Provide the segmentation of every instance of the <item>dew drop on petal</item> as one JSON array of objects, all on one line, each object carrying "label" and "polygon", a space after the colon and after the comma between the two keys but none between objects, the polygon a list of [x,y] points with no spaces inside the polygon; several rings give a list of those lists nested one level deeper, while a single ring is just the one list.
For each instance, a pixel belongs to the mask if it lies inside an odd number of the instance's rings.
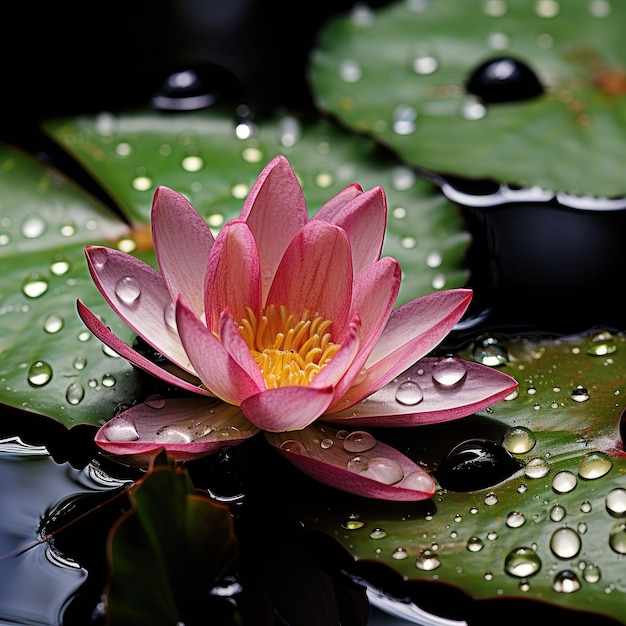
[{"label": "dew drop on petal", "polygon": [[611,469],[613,464],[611,458],[604,452],[597,451],[588,453],[581,457],[578,464],[578,473],[580,477],[589,480],[597,479],[607,474]]},{"label": "dew drop on petal", "polygon": [[428,473],[420,471],[414,471],[408,474],[407,473],[398,486],[407,489],[427,493],[433,491],[434,483],[433,478]]},{"label": "dew drop on petal", "polygon": [[377,440],[370,433],[363,431],[355,431],[347,435],[343,441],[343,447],[346,451],[354,453],[360,453],[372,449],[377,444]]},{"label": "dew drop on petal", "polygon": [[217,435],[217,440],[220,441],[236,440],[241,438],[241,431],[237,428],[233,426],[218,428]]},{"label": "dew drop on petal", "polygon": [[462,359],[455,356],[445,356],[437,359],[433,365],[432,372],[432,377],[435,382],[444,387],[451,387],[463,380],[467,372],[466,366]]},{"label": "dew drop on petal", "polygon": [[108,250],[105,248],[97,248],[91,251],[90,256],[92,262],[95,268],[99,270],[103,268],[108,260],[109,254]]},{"label": "dew drop on petal", "polygon": [[117,418],[107,423],[103,429],[103,433],[107,440],[114,442],[127,442],[136,441],[140,438],[135,425],[131,419],[125,418]]},{"label": "dew drop on petal", "polygon": [[404,476],[404,472],[400,464],[391,459],[383,457],[371,457],[367,463],[367,468],[360,472],[361,475],[387,485],[391,485],[400,482]]},{"label": "dew drop on petal", "polygon": [[419,404],[424,398],[423,392],[419,384],[414,381],[409,380],[398,385],[395,394],[395,398],[398,403],[407,406],[413,406]]},{"label": "dew drop on petal", "polygon": [[155,409],[162,409],[165,405],[165,399],[162,395],[158,394],[152,394],[146,398],[145,403],[148,407]]},{"label": "dew drop on petal", "polygon": [[47,384],[51,380],[53,373],[52,367],[47,362],[39,360],[31,364],[28,370],[28,381],[31,386],[37,387],[41,387]]},{"label": "dew drop on petal", "polygon": [[582,543],[580,537],[576,531],[568,527],[563,527],[556,530],[552,535],[550,541],[550,547],[555,556],[564,559],[574,558],[580,551]]},{"label": "dew drop on petal", "polygon": [[352,472],[359,473],[364,471],[368,469],[369,458],[363,456],[357,455],[349,460],[346,465],[347,469]]},{"label": "dew drop on petal", "polygon": [[164,320],[167,326],[171,329],[175,331],[177,330],[175,315],[175,306],[173,302],[169,302],[164,309]]},{"label": "dew drop on petal", "polygon": [[528,547],[518,547],[510,552],[505,559],[504,569],[510,575],[519,578],[525,578],[535,574],[541,569],[541,560],[535,551]]},{"label": "dew drop on petal", "polygon": [[577,481],[576,475],[567,470],[558,471],[553,478],[552,483],[552,489],[558,493],[567,493],[571,491],[576,487]]},{"label": "dew drop on petal", "polygon": [[68,386],[66,390],[66,398],[67,402],[71,405],[77,405],[84,399],[85,391],[81,383],[77,381],[72,381]]},{"label": "dew drop on petal", "polygon": [[306,453],[304,446],[299,442],[293,439],[289,439],[282,442],[280,446],[280,449],[290,453],[302,454]]},{"label": "dew drop on petal", "polygon": [[179,443],[190,443],[193,438],[188,428],[175,425],[168,425],[158,430],[155,435],[155,441],[159,443],[168,443],[172,444]]},{"label": "dew drop on petal", "polygon": [[134,303],[140,297],[141,291],[140,283],[135,277],[127,276],[120,279],[115,286],[115,293],[122,302],[129,305]]},{"label": "dew drop on petal", "polygon": [[320,441],[320,447],[325,450],[330,449],[334,444],[334,440],[331,438],[326,438]]},{"label": "dew drop on petal", "polygon": [[552,589],[557,592],[564,593],[572,593],[577,591],[582,587],[576,573],[570,570],[564,570],[556,574],[552,585]]},{"label": "dew drop on petal", "polygon": [[608,493],[605,500],[605,505],[608,512],[612,515],[624,515],[626,512],[626,489],[622,488],[615,488]]}]

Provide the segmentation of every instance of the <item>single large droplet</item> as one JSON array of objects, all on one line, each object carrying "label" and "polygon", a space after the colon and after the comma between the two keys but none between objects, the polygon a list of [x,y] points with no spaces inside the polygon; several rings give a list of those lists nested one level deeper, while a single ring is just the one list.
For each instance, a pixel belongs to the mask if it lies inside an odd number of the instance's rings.
[{"label": "single large droplet", "polygon": [[420,552],[416,558],[415,564],[418,569],[426,571],[431,571],[437,569],[441,564],[439,557],[432,551],[427,549]]},{"label": "single large droplet", "polygon": [[108,260],[109,253],[107,249],[103,247],[93,249],[90,255],[91,260],[96,269],[102,269],[105,265]]},{"label": "single large droplet", "polygon": [[404,472],[400,464],[391,459],[383,457],[371,457],[367,463],[367,467],[360,472],[361,475],[372,479],[387,485],[391,485],[397,483],[402,480],[404,476]]},{"label": "single large droplet", "polygon": [[555,474],[552,481],[552,489],[558,493],[567,493],[571,491],[576,487],[577,481],[576,475],[567,470],[562,470]]},{"label": "single large droplet", "polygon": [[67,402],[71,405],[77,405],[83,400],[85,393],[84,389],[81,383],[77,381],[72,381],[68,386],[66,390],[66,398]]},{"label": "single large droplet", "polygon": [[506,525],[510,528],[518,528],[524,525],[526,521],[525,515],[519,511],[512,511],[507,514],[506,521]]},{"label": "single large droplet", "polygon": [[526,464],[524,473],[527,478],[535,479],[544,477],[548,474],[550,470],[550,466],[548,462],[544,459],[540,457],[534,457],[530,459]]},{"label": "single large droplet", "polygon": [[535,73],[522,61],[511,58],[495,58],[482,63],[472,72],[466,86],[467,91],[481,98],[482,102],[489,103],[513,102],[527,100],[540,96],[544,90]]},{"label": "single large droplet", "polygon": [[21,226],[21,232],[24,237],[30,239],[34,239],[40,237],[45,232],[47,225],[45,221],[38,215],[31,215],[24,220]]},{"label": "single large droplet", "polygon": [[582,543],[580,537],[576,531],[568,527],[563,527],[556,530],[552,535],[550,541],[550,547],[555,556],[564,559],[574,558],[580,551]]},{"label": "single large droplet", "polygon": [[586,402],[590,396],[588,391],[584,386],[578,385],[572,392],[571,397],[573,401],[578,402]]},{"label": "single large droplet", "polygon": [[115,293],[122,302],[126,304],[132,304],[140,297],[141,291],[141,286],[139,280],[131,276],[127,276],[120,279],[115,286]]},{"label": "single large droplet", "polygon": [[528,547],[518,547],[510,552],[505,559],[504,568],[507,573],[518,578],[527,578],[537,573],[541,567],[541,560],[534,550]]},{"label": "single large droplet", "polygon": [[346,451],[354,453],[360,453],[371,449],[376,445],[377,441],[370,433],[363,431],[353,431],[343,439],[343,447]]},{"label": "single large droplet", "polygon": [[570,570],[563,570],[555,575],[552,587],[554,591],[562,593],[572,593],[580,589],[581,585],[576,573]]},{"label": "single large droplet", "polygon": [[280,449],[290,453],[302,454],[306,454],[306,451],[302,443],[292,439],[289,439],[282,442],[280,446]]},{"label": "single large droplet", "polygon": [[523,454],[531,450],[534,446],[536,442],[536,435],[529,429],[521,426],[517,426],[508,429],[504,434],[502,444],[505,449],[514,454]]},{"label": "single large droplet", "polygon": [[512,475],[523,467],[523,463],[515,458],[501,446],[491,440],[481,439],[472,439],[461,443],[451,450],[435,472],[437,478],[442,487],[455,491],[463,492],[486,488],[501,482]]},{"label": "single large droplet", "polygon": [[31,273],[22,286],[22,290],[25,295],[30,298],[38,298],[47,292],[48,288],[48,281],[37,273]]},{"label": "single large droplet", "polygon": [[605,356],[613,353],[617,351],[617,346],[610,332],[604,332],[595,334],[586,350],[587,354],[594,356]]},{"label": "single large droplet", "polygon": [[484,547],[484,543],[480,537],[472,536],[468,541],[466,546],[468,551],[472,552],[476,552],[480,551]]},{"label": "single large droplet", "polygon": [[38,360],[32,363],[28,370],[28,380],[29,384],[35,387],[40,387],[46,385],[51,380],[53,373],[52,367],[45,361]]},{"label": "single large droplet", "polygon": [[613,464],[611,458],[604,452],[597,451],[588,453],[581,457],[578,464],[578,473],[580,477],[589,480],[596,479],[605,475],[609,472]]},{"label": "single large droplet", "polygon": [[610,514],[616,516],[626,514],[626,489],[622,488],[615,488],[608,493],[605,500],[605,505],[607,510]]},{"label": "single large droplet", "polygon": [[158,430],[155,435],[155,441],[159,443],[190,443],[193,439],[192,435],[188,428],[175,425],[169,425]]},{"label": "single large droplet", "polygon": [[467,373],[467,369],[463,360],[455,356],[445,356],[437,359],[433,365],[432,372],[432,377],[435,382],[444,387],[451,387],[456,385],[464,379]]},{"label": "single large droplet", "polygon": [[508,352],[505,346],[501,344],[498,338],[494,336],[488,336],[482,338],[476,345],[473,351],[473,357],[476,362],[491,367],[496,367],[504,364],[509,361]]},{"label": "single large droplet", "polygon": [[414,381],[409,380],[400,384],[396,389],[395,398],[398,403],[408,406],[413,406],[419,404],[423,399],[423,392],[419,384]]},{"label": "single large droplet", "polygon": [[127,442],[139,440],[139,435],[133,421],[128,418],[122,418],[120,417],[108,422],[103,429],[103,434],[109,441],[116,442]]},{"label": "single large droplet", "polygon": [[551,508],[549,516],[553,522],[559,522],[563,520],[566,514],[565,508],[560,505],[556,504]]},{"label": "single large droplet", "polygon": [[45,331],[50,334],[53,334],[58,332],[63,328],[64,322],[63,318],[59,315],[54,313],[47,316],[44,320],[43,326]]},{"label": "single large droplet", "polygon": [[626,554],[626,523],[620,522],[615,525],[611,530],[609,536],[609,545],[613,551],[619,554]]},{"label": "single large droplet", "polygon": [[238,96],[241,89],[238,80],[230,71],[223,67],[212,63],[198,63],[191,67],[178,70],[169,75],[155,92],[151,100],[152,106],[158,110],[167,111],[188,111],[208,108],[225,99]]}]

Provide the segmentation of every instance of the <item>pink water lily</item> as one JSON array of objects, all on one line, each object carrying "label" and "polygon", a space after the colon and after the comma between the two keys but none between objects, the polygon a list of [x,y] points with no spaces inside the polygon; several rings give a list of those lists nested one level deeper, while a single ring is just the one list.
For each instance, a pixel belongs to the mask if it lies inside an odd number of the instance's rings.
[{"label": "pink water lily", "polygon": [[331,486],[365,496],[397,500],[421,500],[434,494],[435,480],[414,461],[360,429],[366,426],[407,427],[455,419],[474,413],[506,397],[518,383],[502,372],[452,356],[427,357],[464,315],[473,293],[466,288],[436,292],[394,308],[400,285],[400,268],[396,259],[381,256],[386,223],[386,198],[380,186],[364,192],[356,183],[347,187],[310,218],[300,184],[287,159],[279,155],[266,166],[252,188],[239,217],[226,223],[216,237],[184,196],[166,187],[157,188],[152,209],[152,235],[160,272],[130,254],[98,245],[85,248],[93,281],[113,310],[131,329],[167,360],[156,363],[122,341],[79,299],[78,312],[95,336],[136,366],[185,392],[178,398],[152,397],[109,420],[95,436],[99,446],[110,453],[139,456],[164,448],[178,461],[187,461],[239,443],[261,431],[275,448],[301,470]]}]

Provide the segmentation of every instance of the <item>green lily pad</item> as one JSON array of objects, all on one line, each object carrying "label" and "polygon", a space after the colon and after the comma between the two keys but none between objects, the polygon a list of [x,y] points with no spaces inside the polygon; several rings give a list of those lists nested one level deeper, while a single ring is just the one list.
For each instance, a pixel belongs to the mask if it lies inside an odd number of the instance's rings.
[{"label": "green lily pad", "polygon": [[[548,190],[605,197],[625,196],[626,188],[621,166],[626,157],[626,60],[623,39],[626,5],[618,2],[580,0],[527,2],[500,0],[417,0],[396,2],[374,11],[358,3],[352,12],[332,19],[321,33],[308,70],[317,106],[357,132],[369,134],[411,163],[438,173],[474,179],[490,178],[508,184],[540,187]],[[466,86],[472,74],[486,61],[506,58],[526,64],[544,88],[542,95],[508,102],[484,103],[485,94],[470,93]],[[505,83],[506,77],[498,76],[490,81]]]},{"label": "green lily pad", "polygon": [[[619,429],[626,390],[626,336],[601,333],[548,340],[479,339],[474,348],[461,354],[467,358],[492,359],[507,357],[502,369],[517,378],[521,385],[516,396],[501,402],[481,414],[441,426],[419,428],[420,448],[441,450],[469,438],[486,438],[504,447],[524,466],[503,483],[469,491],[441,487],[430,501],[410,506],[341,498],[326,510],[303,510],[306,528],[324,531],[337,540],[354,559],[357,567],[373,563],[382,564],[409,582],[442,583],[475,599],[514,599],[550,603],[561,608],[603,614],[623,623],[623,561],[626,550],[626,461]],[[461,620],[463,608],[439,605],[440,610]],[[435,470],[444,459],[435,453],[430,466]]]}]

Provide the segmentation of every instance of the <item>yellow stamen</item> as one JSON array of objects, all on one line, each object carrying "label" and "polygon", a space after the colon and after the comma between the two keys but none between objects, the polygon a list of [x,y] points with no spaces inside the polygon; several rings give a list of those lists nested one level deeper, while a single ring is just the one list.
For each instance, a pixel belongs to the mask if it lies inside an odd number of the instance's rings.
[{"label": "yellow stamen", "polygon": [[269,305],[258,319],[250,308],[246,308],[247,317],[240,321],[239,330],[261,370],[268,388],[275,388],[285,386],[308,386],[316,375],[329,363],[342,345],[331,342],[331,333],[332,321],[317,315],[310,315],[309,310],[304,310],[299,320],[283,306]]}]

